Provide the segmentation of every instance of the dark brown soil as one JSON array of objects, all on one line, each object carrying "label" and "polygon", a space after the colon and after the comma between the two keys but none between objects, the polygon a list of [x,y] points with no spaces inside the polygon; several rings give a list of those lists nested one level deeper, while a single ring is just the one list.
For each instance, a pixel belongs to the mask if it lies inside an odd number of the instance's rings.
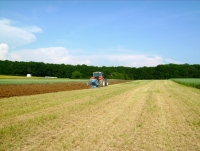
[{"label": "dark brown soil", "polygon": [[[0,98],[18,96],[30,95],[37,94],[41,94],[54,92],[65,91],[77,90],[84,89],[88,89],[91,87],[87,87],[85,82],[68,82],[70,83],[65,83],[47,84],[22,84],[4,85],[0,85]],[[109,82],[109,85],[126,82],[128,81],[122,80],[117,80],[115,81],[113,80]]]}]

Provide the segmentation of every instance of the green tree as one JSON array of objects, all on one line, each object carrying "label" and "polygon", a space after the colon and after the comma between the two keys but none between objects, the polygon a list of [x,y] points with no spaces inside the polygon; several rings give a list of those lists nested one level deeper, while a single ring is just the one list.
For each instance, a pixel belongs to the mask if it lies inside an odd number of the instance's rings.
[{"label": "green tree", "polygon": [[34,76],[54,76],[60,78],[85,78],[87,79],[92,76],[92,73],[96,71],[100,71],[104,73],[104,74],[107,78],[122,79],[136,79],[134,80],[143,79],[158,79],[181,78],[200,78],[200,64],[191,65],[186,63],[187,64],[171,64],[173,63],[163,65],[159,65],[155,67],[142,67],[138,68],[132,67],[114,66],[108,67],[104,66],[100,67],[96,66],[88,66],[84,64],[82,65],[59,64],[46,63],[40,62],[28,62],[18,61],[0,60],[0,74],[5,75],[19,75],[24,76],[28,73],[33,75]]},{"label": "green tree", "polygon": [[125,79],[124,75],[121,73],[115,72],[111,72],[113,73],[109,73],[111,74],[107,77],[110,79]]},{"label": "green tree", "polygon": [[80,79],[81,77],[81,73],[79,71],[75,71],[73,72],[72,73],[72,77],[70,78],[75,79]]}]

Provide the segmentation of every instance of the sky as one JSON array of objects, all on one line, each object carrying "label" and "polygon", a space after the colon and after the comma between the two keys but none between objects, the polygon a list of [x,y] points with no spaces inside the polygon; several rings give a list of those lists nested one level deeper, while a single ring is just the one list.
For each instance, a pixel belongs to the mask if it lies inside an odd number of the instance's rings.
[{"label": "sky", "polygon": [[60,64],[69,64],[73,65],[82,64],[93,66],[122,66],[131,67],[156,66],[160,64],[170,64],[168,63],[182,64],[186,63],[191,64],[200,64],[200,1],[179,0],[175,1],[141,0],[143,1],[135,0],[82,0],[60,0],[62,1],[54,0],[49,1],[47,0],[0,0],[0,60],[23,61],[29,62],[29,61]]}]

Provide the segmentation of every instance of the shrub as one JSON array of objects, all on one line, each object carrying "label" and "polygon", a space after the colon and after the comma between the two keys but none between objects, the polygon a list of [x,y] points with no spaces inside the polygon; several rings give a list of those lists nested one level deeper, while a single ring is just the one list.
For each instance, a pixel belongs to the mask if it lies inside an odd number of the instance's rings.
[{"label": "shrub", "polygon": [[75,79],[80,79],[81,77],[81,73],[79,71],[75,71],[72,73],[72,77],[70,78]]}]

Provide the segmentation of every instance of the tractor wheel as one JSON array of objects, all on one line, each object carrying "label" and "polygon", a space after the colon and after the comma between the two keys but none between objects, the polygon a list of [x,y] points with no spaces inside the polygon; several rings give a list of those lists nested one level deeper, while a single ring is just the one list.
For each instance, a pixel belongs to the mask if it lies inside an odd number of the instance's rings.
[{"label": "tractor wheel", "polygon": [[105,81],[105,86],[108,86],[108,82],[106,78]]},{"label": "tractor wheel", "polygon": [[101,87],[104,87],[105,85],[105,80],[103,79],[101,79],[100,82],[99,82]]}]

